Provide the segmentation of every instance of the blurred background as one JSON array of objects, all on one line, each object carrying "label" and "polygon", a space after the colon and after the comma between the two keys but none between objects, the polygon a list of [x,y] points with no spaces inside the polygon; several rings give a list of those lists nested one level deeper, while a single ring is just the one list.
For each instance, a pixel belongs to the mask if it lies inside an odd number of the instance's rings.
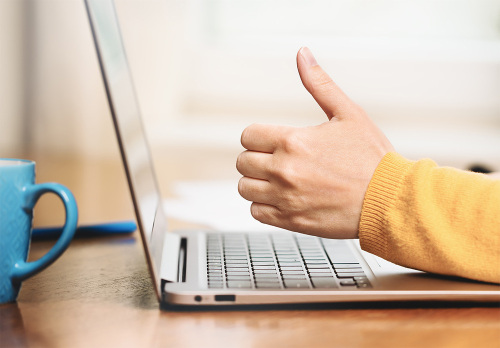
[{"label": "blurred background", "polygon": [[[175,151],[199,148],[238,152],[240,132],[248,125],[256,122],[302,126],[313,125],[326,121],[326,117],[302,86],[296,68],[295,55],[301,46],[309,46],[318,61],[347,94],[364,108],[384,131],[400,153],[412,159],[431,157],[440,164],[464,168],[478,162],[500,171],[500,1],[482,0],[266,0],[115,0],[145,124],[156,156]],[[27,153],[40,153],[66,156],[117,157],[117,147],[83,0],[0,0],[0,60],[0,157],[7,157]]]}]

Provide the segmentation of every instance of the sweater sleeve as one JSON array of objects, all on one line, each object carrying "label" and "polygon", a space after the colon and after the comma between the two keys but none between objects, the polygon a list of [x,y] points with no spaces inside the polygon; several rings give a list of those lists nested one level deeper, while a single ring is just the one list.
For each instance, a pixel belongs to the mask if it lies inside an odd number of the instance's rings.
[{"label": "sweater sleeve", "polygon": [[439,167],[431,160],[410,161],[395,153],[389,153],[382,160],[376,170],[370,183],[364,200],[359,229],[360,244],[364,250],[400,265],[429,272],[463,277],[488,282],[500,283],[500,180],[495,180],[483,174],[473,173],[445,167]]}]

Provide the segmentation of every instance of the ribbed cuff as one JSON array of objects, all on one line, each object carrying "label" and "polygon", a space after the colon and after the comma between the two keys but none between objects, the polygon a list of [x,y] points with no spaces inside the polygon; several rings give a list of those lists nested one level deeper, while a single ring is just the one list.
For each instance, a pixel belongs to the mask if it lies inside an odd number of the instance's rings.
[{"label": "ribbed cuff", "polygon": [[407,172],[414,162],[406,159],[397,153],[392,152],[385,155],[379,164],[368,187],[364,200],[359,227],[359,234],[360,244],[363,250],[377,255],[384,258],[387,254],[387,235],[385,231],[386,214],[393,207],[397,193]]}]

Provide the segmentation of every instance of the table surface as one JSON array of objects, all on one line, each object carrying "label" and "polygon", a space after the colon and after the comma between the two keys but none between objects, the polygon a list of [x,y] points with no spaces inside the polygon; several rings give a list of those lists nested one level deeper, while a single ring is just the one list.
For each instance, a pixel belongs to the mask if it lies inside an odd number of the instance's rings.
[{"label": "table surface", "polygon": [[[357,307],[273,310],[247,310],[204,312],[177,312],[160,310],[151,284],[140,239],[135,235],[98,238],[75,239],[62,257],[46,270],[24,282],[17,303],[0,305],[0,347],[154,347],[158,346],[187,347],[302,347],[306,346],[319,347],[500,347],[500,308],[475,306],[418,307],[402,304],[379,308]],[[124,174],[117,154],[116,158],[109,160],[62,158],[36,156],[38,182],[57,181],[69,187],[77,197],[81,224],[134,218],[132,206]],[[235,153],[208,152],[202,156],[194,150],[166,158],[157,158],[157,170],[164,196],[170,194],[169,185],[177,180],[228,178],[238,178],[234,166]],[[58,224],[65,218],[62,206],[55,197],[43,197],[35,209],[35,225],[42,226]],[[30,259],[37,259],[51,247],[54,241],[37,241],[32,243]],[[171,221],[174,227],[188,227],[186,222]]]}]

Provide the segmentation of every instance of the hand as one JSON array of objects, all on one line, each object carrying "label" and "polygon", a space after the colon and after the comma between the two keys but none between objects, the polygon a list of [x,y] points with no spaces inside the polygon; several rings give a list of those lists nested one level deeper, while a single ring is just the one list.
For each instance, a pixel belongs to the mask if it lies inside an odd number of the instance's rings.
[{"label": "hand", "polygon": [[358,238],[358,228],[364,196],[375,169],[385,154],[394,150],[389,141],[362,109],[347,97],[318,64],[308,48],[302,48],[297,55],[297,66],[303,84],[329,118],[328,122],[313,127],[299,128],[254,124],[244,130],[241,137],[241,143],[247,150],[239,155],[236,166],[238,171],[243,175],[239,182],[238,189],[242,197],[252,202],[251,213],[254,218],[261,222],[294,231],[330,238]]}]

